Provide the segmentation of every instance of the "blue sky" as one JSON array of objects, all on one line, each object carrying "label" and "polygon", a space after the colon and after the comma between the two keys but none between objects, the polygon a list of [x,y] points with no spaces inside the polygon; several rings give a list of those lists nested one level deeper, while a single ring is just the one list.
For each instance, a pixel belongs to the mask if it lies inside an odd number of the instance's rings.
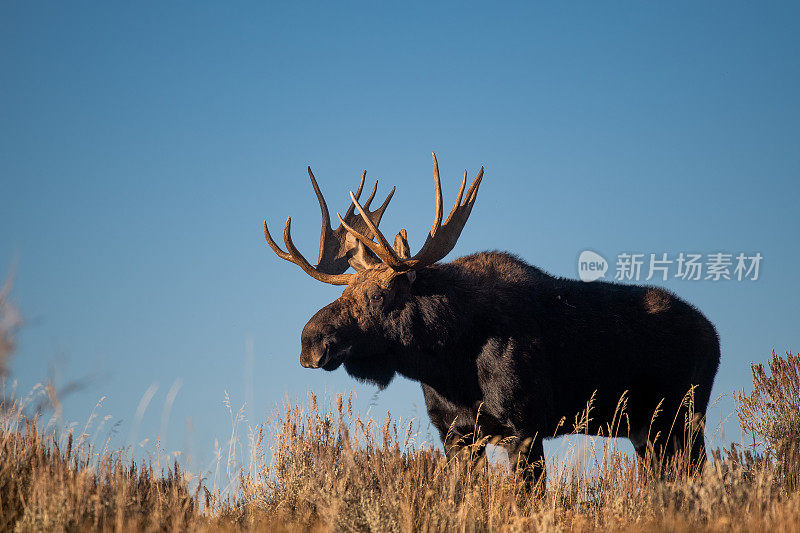
[{"label": "blue sky", "polygon": [[[379,195],[399,186],[382,225],[387,234],[408,227],[412,250],[419,248],[433,215],[430,150],[438,153],[447,203],[452,201],[463,169],[487,168],[477,205],[452,258],[478,250],[503,248],[554,274],[577,278],[578,253],[590,248],[613,262],[617,253],[762,253],[760,279],[752,282],[671,281],[660,283],[699,307],[718,326],[724,355],[713,395],[726,394],[711,423],[731,414],[730,392],[749,384],[749,363],[800,346],[796,325],[800,323],[796,205],[800,195],[800,82],[796,4],[752,5],[728,2],[546,6],[530,4],[440,4],[176,3],[117,4],[6,2],[0,10],[0,270],[16,264],[15,298],[27,319],[12,370],[25,391],[52,372],[60,383],[89,375],[89,386],[65,400],[65,418],[83,422],[103,395],[102,413],[120,421],[118,440],[159,436],[170,387],[180,379],[162,446],[209,458],[215,438],[226,439],[230,429],[225,390],[235,408],[249,400],[248,419],[259,423],[287,398],[303,400],[308,390],[329,393],[355,391],[359,408],[427,420],[419,385],[399,379],[381,394],[339,373],[314,372],[299,367],[299,332],[313,312],[338,296],[340,289],[316,282],[266,248],[260,228],[265,217],[278,232],[287,215],[293,215],[293,238],[307,257],[316,258],[320,217],[304,167],[313,167],[332,210],[343,212],[363,169],[381,180]],[[152,384],[158,387],[140,425],[133,429],[137,404]],[[247,364],[247,342],[252,342],[252,365]]]}]

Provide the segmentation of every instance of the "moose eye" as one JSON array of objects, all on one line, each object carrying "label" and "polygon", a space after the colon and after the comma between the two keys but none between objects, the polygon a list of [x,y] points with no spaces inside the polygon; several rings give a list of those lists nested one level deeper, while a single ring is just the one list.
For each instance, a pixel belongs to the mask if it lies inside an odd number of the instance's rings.
[{"label": "moose eye", "polygon": [[383,298],[383,293],[381,292],[376,292],[371,295],[371,299],[374,301],[381,301]]}]

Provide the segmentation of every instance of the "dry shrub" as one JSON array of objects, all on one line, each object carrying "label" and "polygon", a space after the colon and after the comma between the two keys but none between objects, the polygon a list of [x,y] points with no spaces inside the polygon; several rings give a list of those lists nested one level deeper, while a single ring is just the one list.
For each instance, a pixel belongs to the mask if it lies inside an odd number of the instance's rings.
[{"label": "dry shrub", "polygon": [[769,375],[763,364],[751,364],[754,390],[748,395],[741,391],[737,393],[737,413],[742,430],[753,438],[753,448],[763,446],[768,457],[774,458],[785,483],[790,490],[796,491],[800,486],[800,355],[787,352],[785,358],[778,356],[773,350],[771,359],[768,363]]}]

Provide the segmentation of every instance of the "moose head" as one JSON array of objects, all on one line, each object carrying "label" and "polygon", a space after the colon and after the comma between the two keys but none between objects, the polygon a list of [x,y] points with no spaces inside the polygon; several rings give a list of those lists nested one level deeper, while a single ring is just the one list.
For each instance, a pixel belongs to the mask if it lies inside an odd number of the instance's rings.
[{"label": "moose head", "polygon": [[[391,359],[400,347],[409,345],[413,340],[418,305],[414,297],[414,286],[417,274],[443,258],[453,249],[474,205],[483,174],[482,167],[464,196],[467,175],[465,171],[455,204],[443,223],[443,200],[437,159],[433,153],[433,164],[436,207],[434,221],[426,240],[419,252],[411,256],[405,228],[399,232],[391,245],[377,227],[394,193],[394,187],[381,206],[371,212],[370,206],[377,190],[377,180],[369,197],[362,207],[359,202],[366,176],[365,170],[356,193],[350,192],[351,203],[344,217],[337,213],[340,224],[336,230],[332,230],[327,204],[309,166],[308,173],[321,209],[322,221],[318,265],[312,266],[295,247],[290,234],[291,217],[287,218],[284,231],[285,252],[276,244],[264,221],[264,233],[268,244],[278,256],[297,265],[313,278],[334,285],[346,285],[342,296],[317,312],[302,330],[300,364],[305,367],[333,370],[344,364],[349,373],[357,378],[370,380],[384,386],[390,381],[396,369]],[[355,272],[345,273],[350,266]]]}]

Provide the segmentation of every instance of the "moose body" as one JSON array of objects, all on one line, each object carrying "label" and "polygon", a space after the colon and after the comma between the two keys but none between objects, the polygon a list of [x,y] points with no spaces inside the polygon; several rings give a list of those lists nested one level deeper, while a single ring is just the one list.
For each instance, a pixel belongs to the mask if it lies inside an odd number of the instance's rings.
[{"label": "moose body", "polygon": [[[317,312],[304,327],[301,337],[301,365],[333,371],[342,365],[352,377],[386,387],[397,373],[421,383],[430,419],[441,435],[448,456],[477,441],[479,457],[489,438],[508,447],[512,465],[521,464],[527,481],[543,479],[543,439],[573,431],[575,416],[583,412],[586,433],[628,437],[641,458],[652,445],[668,457],[686,448],[700,462],[706,457],[702,431],[686,440],[690,416],[685,416],[687,392],[692,391],[693,412],[704,416],[719,361],[719,341],[714,327],[697,309],[661,288],[600,282],[585,282],[554,277],[506,252],[481,252],[443,264],[435,262],[453,246],[476,197],[482,169],[461,205],[464,181],[458,199],[445,225],[441,225],[441,191],[434,157],[437,196],[437,219],[422,251],[411,259],[404,230],[396,237],[392,254],[376,226],[389,199],[374,213],[357,203],[361,190],[352,198],[365,224],[357,230],[352,205],[340,228],[357,237],[348,241],[343,230],[338,241],[351,244],[344,255],[355,274],[325,273],[335,252],[322,250],[316,269],[295,254],[287,224],[284,234],[289,253],[279,250],[264,227],[269,245],[322,281],[348,284],[340,298]],[[323,212],[323,244],[336,232],[324,228],[328,210],[311,174]]]}]

